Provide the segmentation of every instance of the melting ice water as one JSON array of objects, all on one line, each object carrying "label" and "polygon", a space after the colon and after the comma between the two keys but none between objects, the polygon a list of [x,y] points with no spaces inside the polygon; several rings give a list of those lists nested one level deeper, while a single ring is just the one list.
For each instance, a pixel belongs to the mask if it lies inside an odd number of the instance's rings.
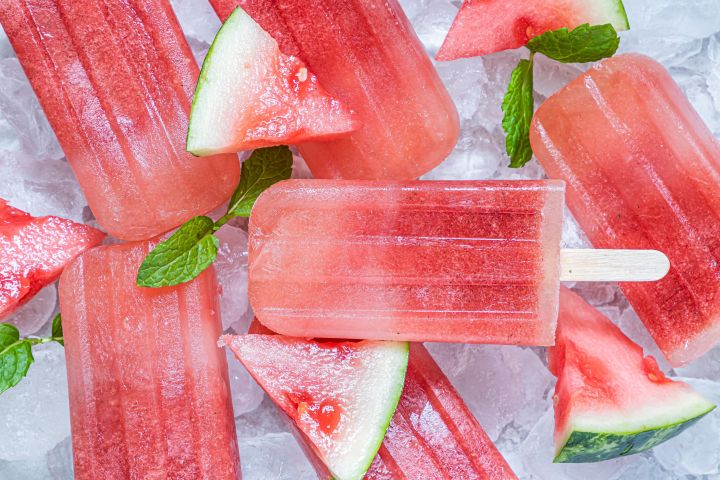
[{"label": "melting ice water", "polygon": [[[687,432],[648,453],[610,462],[582,465],[552,465],[552,393],[554,381],[546,369],[543,349],[433,344],[429,348],[470,407],[522,479],[551,480],[640,479],[720,479],[720,412],[715,412]],[[35,214],[54,214],[82,221],[86,202],[4,34],[0,33],[0,196]],[[664,62],[716,136],[720,137],[720,11],[717,0],[624,0],[633,30],[624,34],[620,50],[646,53]],[[72,480],[71,448],[64,359],[59,345],[39,349],[29,376],[19,387],[0,397],[0,477],[4,480]],[[535,161],[520,171],[507,168],[499,107],[510,72],[522,52],[512,50],[485,57],[438,64],[438,69],[457,105],[462,123],[461,139],[449,159],[425,177],[436,179],[542,178],[543,172]],[[314,479],[311,468],[275,410],[241,366],[230,358],[232,391],[245,479]],[[247,302],[246,233],[236,227],[222,229],[218,273],[223,289],[221,306],[225,327],[242,333],[251,318]],[[585,285],[578,291],[606,314],[668,369],[657,349],[620,292],[611,285]],[[437,52],[461,0],[400,0],[430,54]],[[220,24],[206,0],[172,0],[197,59],[202,60]],[[694,364],[676,371],[715,401],[720,402],[720,346]],[[45,331],[56,306],[56,291],[49,287],[12,319],[24,332]],[[584,66],[558,64],[538,57],[535,88],[538,101],[544,99],[577,75]],[[563,235],[564,247],[583,247],[588,241],[569,216]],[[298,163],[296,176],[307,176],[303,167]]]}]

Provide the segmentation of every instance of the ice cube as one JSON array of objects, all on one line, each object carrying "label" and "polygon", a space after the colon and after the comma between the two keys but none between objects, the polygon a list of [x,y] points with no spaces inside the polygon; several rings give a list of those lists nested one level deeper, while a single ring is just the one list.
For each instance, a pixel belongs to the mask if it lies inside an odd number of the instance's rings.
[{"label": "ice cube", "polygon": [[239,438],[239,445],[243,476],[243,480],[316,480],[317,476],[293,436],[289,433],[269,433],[261,436],[245,438]]},{"label": "ice cube", "polygon": [[74,480],[72,442],[71,437],[67,437],[46,454],[47,467],[53,480]]},{"label": "ice cube", "polygon": [[25,336],[37,333],[53,316],[57,302],[57,293],[55,283],[42,289],[30,300],[11,315],[6,321],[14,325],[19,329],[21,336]]},{"label": "ice cube", "polygon": [[207,1],[189,0],[172,0],[171,3],[187,39],[199,64],[202,64],[208,50],[221,26],[221,22]]},{"label": "ice cube", "polygon": [[221,290],[220,298],[221,314],[224,330],[232,326],[237,333],[244,333],[251,318],[248,318],[248,298],[247,287],[248,283],[247,252],[247,233],[241,229],[230,225],[226,225],[215,234],[221,241],[215,266]]},{"label": "ice cube", "polygon": [[236,417],[254,410],[261,404],[264,396],[263,392],[247,371],[230,350],[226,348],[226,352],[228,364],[234,414]]},{"label": "ice cube", "polygon": [[12,461],[21,460],[42,456],[70,434],[69,404],[68,400],[64,350],[59,344],[51,343],[34,347],[33,352],[35,363],[31,365],[28,375],[15,387],[0,395],[0,423],[2,430],[0,437],[0,459]]},{"label": "ice cube", "polygon": [[515,436],[524,437],[534,424],[547,403],[553,377],[535,352],[528,348],[508,346],[436,344],[427,343],[428,349],[463,398],[470,409],[491,438],[496,441],[505,429],[511,425]]}]

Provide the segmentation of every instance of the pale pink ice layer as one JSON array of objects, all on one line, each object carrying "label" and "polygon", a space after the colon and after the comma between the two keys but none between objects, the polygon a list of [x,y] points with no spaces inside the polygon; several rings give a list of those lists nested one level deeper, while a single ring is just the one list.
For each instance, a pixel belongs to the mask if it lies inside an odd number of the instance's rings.
[{"label": "pale pink ice layer", "polygon": [[531,134],[533,150],[551,178],[565,179],[568,189],[568,205],[595,248],[659,249],[669,257],[671,265],[669,275],[657,282],[621,284],[622,289],[658,345],[673,365],[679,366],[695,360],[720,340],[720,146],[666,70],[656,62],[641,55],[622,55],[599,63],[545,102],[536,113]]},{"label": "pale pink ice layer", "polygon": [[229,197],[238,180],[239,170],[236,156],[228,155],[197,159],[184,151],[190,104],[199,69],[167,0],[0,0],[0,20],[80,183],[91,208],[101,226],[114,236],[129,240],[145,239],[170,229],[193,216],[207,212]]},{"label": "pale pink ice layer", "polygon": [[363,127],[347,136],[333,141],[302,143],[299,148],[314,176],[318,178],[375,179],[414,179],[434,168],[451,152],[458,138],[459,122],[455,106],[397,0],[317,0],[310,2],[302,0],[210,0],[219,16],[224,20],[239,4],[279,42],[282,52],[300,57],[327,91],[357,113]]},{"label": "pale pink ice layer", "polygon": [[221,331],[218,301],[218,287],[213,269],[208,269],[193,281],[179,286],[159,289],[141,288],[135,285],[138,267],[151,248],[150,242],[94,248],[79,257],[63,273],[60,284],[60,301],[63,323],[68,374],[75,478],[79,480],[115,479],[236,480],[240,473],[238,454],[225,353],[216,345]]},{"label": "pale pink ice layer", "polygon": [[377,182],[318,180],[292,180],[282,182],[263,193],[254,206],[249,229],[249,291],[251,304],[260,321],[273,330],[288,335],[302,337],[357,338],[546,345],[553,344],[559,293],[559,256],[565,185],[556,181]]}]

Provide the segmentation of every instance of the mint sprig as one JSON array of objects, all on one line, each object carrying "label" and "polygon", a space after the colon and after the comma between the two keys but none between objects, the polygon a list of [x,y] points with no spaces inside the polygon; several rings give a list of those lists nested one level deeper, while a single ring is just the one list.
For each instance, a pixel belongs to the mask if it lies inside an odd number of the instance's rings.
[{"label": "mint sprig", "polygon": [[292,154],[287,146],[258,149],[242,164],[240,181],[230,201],[226,214],[217,221],[205,216],[194,217],[183,225],[166,240],[158,244],[145,258],[138,271],[137,286],[156,288],[181,284],[194,279],[216,260],[219,241],[214,233],[230,220],[237,217],[248,217],[255,202],[263,191],[279,181],[290,178],[292,171]]},{"label": "mint sprig", "polygon": [[504,114],[502,125],[506,133],[506,150],[511,160],[510,167],[519,168],[526,164],[532,157],[532,152],[529,137],[529,129],[534,109],[533,86],[533,67],[534,53],[531,53],[530,58],[521,60],[512,73],[510,82],[501,107]]},{"label": "mint sprig", "polygon": [[534,109],[533,88],[533,73],[534,55],[539,53],[562,63],[582,63],[600,60],[612,56],[617,50],[620,40],[614,27],[610,24],[592,26],[585,23],[572,30],[565,28],[547,32],[531,39],[526,46],[530,51],[530,58],[521,60],[513,71],[503,101],[502,108],[504,115],[502,123],[506,136],[506,151],[511,160],[509,167],[519,168],[525,165],[532,157],[529,134]]},{"label": "mint sprig", "polygon": [[570,31],[567,27],[545,33],[533,38],[528,42],[527,47],[532,53],[541,53],[546,56],[562,63],[583,63],[597,61],[614,55],[619,46],[620,40],[615,29],[612,24],[590,26],[589,24],[583,24]]},{"label": "mint sprig", "polygon": [[33,337],[21,338],[18,329],[13,325],[5,323],[0,323],[0,394],[17,385],[26,375],[34,360],[32,352],[32,346],[47,343],[54,341],[64,346],[60,314],[53,319],[51,337]]}]

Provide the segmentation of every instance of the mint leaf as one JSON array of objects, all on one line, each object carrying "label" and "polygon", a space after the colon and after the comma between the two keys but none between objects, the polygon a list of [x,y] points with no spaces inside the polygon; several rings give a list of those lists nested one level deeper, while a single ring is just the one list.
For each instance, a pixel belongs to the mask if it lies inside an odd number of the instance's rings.
[{"label": "mint leaf", "polygon": [[228,209],[228,215],[247,217],[249,216],[253,205],[262,192],[277,182],[290,178],[292,171],[292,154],[287,146],[278,146],[266,148],[256,149],[248,159],[242,165],[240,182],[231,199]]},{"label": "mint leaf", "polygon": [[169,238],[156,246],[147,256],[140,267],[137,279],[137,285],[143,287],[160,287],[177,285],[194,279],[216,259],[219,240],[212,234],[215,224],[211,218],[204,216],[199,216],[193,218],[184,224]]},{"label": "mint leaf", "polygon": [[53,318],[52,325],[52,329],[51,331],[52,339],[58,343],[64,346],[63,332],[62,327],[61,318],[61,314],[59,313]]},{"label": "mint leaf", "polygon": [[570,31],[566,28],[550,31],[533,38],[528,42],[527,47],[534,53],[541,53],[546,56],[562,63],[582,63],[595,61],[612,56],[617,50],[620,40],[615,29],[612,24],[590,26],[589,24],[583,24]]},{"label": "mint leaf", "polygon": [[26,375],[30,367],[34,360],[31,349],[31,343],[25,340],[19,339],[19,332],[17,328],[11,325],[2,323],[0,326],[0,394],[13,387],[19,383]]},{"label": "mint leaf", "polygon": [[502,125],[506,135],[506,150],[511,160],[510,167],[517,168],[524,166],[532,157],[532,152],[529,137],[530,125],[534,110],[533,87],[533,53],[528,60],[521,60],[512,73],[510,82],[502,104],[502,110],[504,114]]}]

